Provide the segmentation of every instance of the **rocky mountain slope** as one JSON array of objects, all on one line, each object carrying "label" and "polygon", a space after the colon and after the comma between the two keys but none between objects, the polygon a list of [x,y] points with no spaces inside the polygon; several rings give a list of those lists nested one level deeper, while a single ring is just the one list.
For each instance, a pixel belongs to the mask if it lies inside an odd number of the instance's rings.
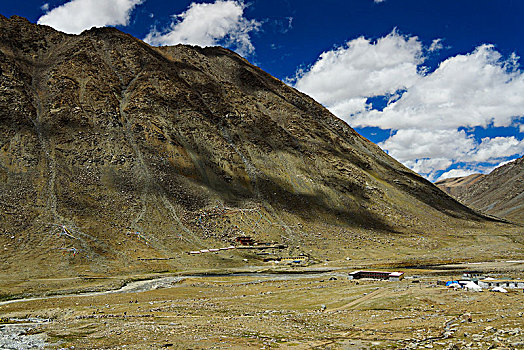
[{"label": "rocky mountain slope", "polygon": [[469,176],[442,180],[434,183],[440,188],[459,200],[460,202],[489,214],[514,221],[524,223],[524,156],[516,160],[497,168],[487,175],[475,174]]},{"label": "rocky mountain slope", "polygon": [[453,197],[457,197],[461,195],[468,190],[471,186],[475,184],[485,176],[484,174],[472,174],[472,175],[461,177],[448,178],[443,180],[436,181],[435,185]]},{"label": "rocky mountain slope", "polygon": [[[446,195],[431,183],[401,165],[309,97],[293,89],[254,66],[235,53],[219,47],[205,48],[182,46],[156,48],[113,28],[93,29],[71,36],[17,17],[0,19],[0,247],[3,251],[1,271],[21,274],[98,272],[103,273],[194,266],[238,266],[247,253],[186,257],[187,250],[228,245],[235,236],[249,234],[259,241],[276,241],[291,247],[286,254],[307,253],[319,259],[364,254],[400,254],[417,249],[438,249],[446,232],[456,234],[458,227],[481,228],[486,219]],[[137,257],[176,257],[161,266],[142,262]],[[436,235],[437,241],[421,240],[421,234]]]}]

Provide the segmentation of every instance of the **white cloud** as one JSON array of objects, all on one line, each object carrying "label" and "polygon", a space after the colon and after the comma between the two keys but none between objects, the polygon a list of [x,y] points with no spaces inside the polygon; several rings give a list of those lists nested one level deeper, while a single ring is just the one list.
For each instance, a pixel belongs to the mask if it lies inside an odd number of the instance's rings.
[{"label": "white cloud", "polygon": [[443,180],[448,178],[463,177],[478,173],[477,171],[469,169],[464,169],[456,168],[458,169],[453,169],[444,173],[439,177],[437,181],[439,180]]},{"label": "white cloud", "polygon": [[439,171],[444,171],[454,164],[459,163],[468,164],[470,172],[485,172],[494,168],[477,165],[483,163],[497,164],[503,159],[524,153],[524,140],[519,140],[513,136],[509,137],[503,137],[483,138],[480,143],[470,136],[463,130],[433,130],[429,129],[403,129],[398,131],[392,136],[378,145],[388,150],[389,154],[413,170],[426,176],[431,179],[435,179]]},{"label": "white cloud", "polygon": [[[388,150],[390,155],[402,162],[414,161],[417,159],[429,158],[455,160],[461,159],[463,154],[464,155],[474,151],[476,146],[475,140],[467,135],[465,131],[451,130],[411,129],[403,129],[397,131],[395,134],[383,142],[378,145],[381,147]],[[443,162],[441,167],[435,168],[438,170],[445,170],[451,163],[444,166]]]},{"label": "white cloud", "polygon": [[155,28],[150,31],[144,40],[152,45],[162,45],[189,44],[203,46],[212,46],[222,44],[226,46],[235,48],[241,54],[248,54],[253,52],[254,48],[250,39],[250,33],[257,30],[261,24],[255,20],[249,20],[243,17],[243,13],[246,6],[241,1],[233,0],[218,0],[213,3],[192,3],[186,11],[182,14],[173,16],[173,21],[169,27],[163,31],[159,31]]},{"label": "white cloud", "polygon": [[483,138],[481,142],[475,150],[473,154],[466,154],[464,158],[477,162],[486,162],[493,163],[502,159],[516,155],[523,154],[524,152],[524,140],[519,140],[512,136],[510,137],[505,137]]},{"label": "white cloud", "polygon": [[67,33],[78,34],[87,29],[94,27],[99,27],[121,25],[128,25],[131,12],[135,7],[143,2],[143,0],[73,0],[53,9],[39,18],[38,24],[48,25],[56,29]]},{"label": "white cloud", "polygon": [[354,126],[366,126],[370,125],[386,128],[398,129],[434,125],[441,129],[455,129],[462,126],[472,127],[479,126],[486,127],[492,123],[496,126],[510,126],[516,117],[524,115],[524,75],[518,70],[513,59],[503,61],[500,54],[490,45],[482,45],[471,54],[452,57],[446,60],[432,73],[422,77],[397,101],[391,104],[382,111],[373,111],[357,115],[351,120]]},{"label": "white cloud", "polygon": [[375,3],[381,3],[387,0],[374,0]]},{"label": "white cloud", "polygon": [[409,160],[405,162],[406,166],[410,167],[414,171],[418,173],[426,173],[433,174],[435,169],[445,169],[452,165],[452,161],[448,159],[444,158],[420,158],[422,159]]},{"label": "white cloud", "polygon": [[42,11],[47,12],[49,9],[49,3],[45,3],[40,7]]},{"label": "white cloud", "polygon": [[[327,107],[336,115],[355,127],[375,127],[394,130],[391,136],[379,145],[404,164],[431,179],[463,163],[468,171],[484,171],[488,169],[484,163],[497,164],[510,157],[524,153],[524,141],[514,137],[488,137],[476,142],[474,135],[475,127],[516,127],[524,133],[524,76],[518,65],[518,57],[514,54],[505,60],[492,45],[481,45],[468,54],[451,57],[442,62],[435,71],[429,73],[423,65],[424,60],[423,53],[437,50],[442,47],[441,40],[436,40],[425,50],[417,37],[405,37],[394,32],[374,42],[361,38],[350,41],[345,46],[322,54],[308,70],[298,72],[295,87],[309,94]],[[389,101],[382,111],[374,109],[367,102],[367,98],[381,96]]]},{"label": "white cloud", "polygon": [[429,52],[433,52],[441,50],[443,48],[442,39],[438,38],[440,39],[434,39],[432,42],[432,43],[428,49]]},{"label": "white cloud", "polygon": [[345,46],[321,54],[318,60],[305,72],[299,70],[294,87],[312,96],[327,107],[335,114],[340,117],[346,117],[366,110],[366,101],[368,97],[390,94],[394,94],[398,90],[411,86],[421,78],[417,72],[417,66],[423,62],[422,55],[422,46],[416,37],[407,38],[394,31],[388,35],[374,42],[362,37],[347,42]]}]

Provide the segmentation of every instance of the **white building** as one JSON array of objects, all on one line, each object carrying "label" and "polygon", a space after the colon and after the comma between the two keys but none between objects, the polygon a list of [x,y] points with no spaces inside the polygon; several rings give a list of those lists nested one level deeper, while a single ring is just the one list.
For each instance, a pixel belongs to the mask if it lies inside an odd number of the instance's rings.
[{"label": "white building", "polygon": [[511,289],[524,289],[524,280],[502,280],[490,279],[487,279],[483,280],[479,280],[478,283],[479,286],[486,289],[496,287],[501,287]]}]

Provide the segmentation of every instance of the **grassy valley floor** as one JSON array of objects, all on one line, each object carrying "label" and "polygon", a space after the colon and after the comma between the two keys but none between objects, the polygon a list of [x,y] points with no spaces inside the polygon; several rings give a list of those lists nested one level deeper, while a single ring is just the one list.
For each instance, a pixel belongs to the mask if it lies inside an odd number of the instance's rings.
[{"label": "grassy valley floor", "polygon": [[99,293],[11,303],[0,305],[2,346],[17,341],[28,346],[39,341],[51,348],[90,349],[186,349],[309,348],[380,349],[386,348],[485,349],[492,348],[511,349],[524,347],[524,294],[522,290],[511,290],[506,294],[486,291],[472,292],[453,290],[437,285],[435,281],[459,278],[464,270],[479,270],[495,277],[519,278],[524,270],[524,262],[499,261],[487,263],[449,265],[406,270],[407,279],[397,282],[346,279],[348,269],[332,267],[325,272],[301,273],[302,268],[295,268],[293,274],[246,273],[242,275],[157,276],[159,283],[141,282],[120,293]]}]

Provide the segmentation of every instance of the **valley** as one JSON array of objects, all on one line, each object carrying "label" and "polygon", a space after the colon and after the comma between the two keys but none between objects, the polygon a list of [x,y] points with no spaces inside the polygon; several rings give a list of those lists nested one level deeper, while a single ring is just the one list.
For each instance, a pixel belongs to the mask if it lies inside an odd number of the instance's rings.
[{"label": "valley", "polygon": [[[450,196],[385,153],[313,99],[264,72],[234,52],[221,47],[173,46],[153,47],[114,28],[94,28],[73,36],[17,17],[0,17],[0,348],[102,349],[313,348],[351,349],[412,348],[458,349],[522,348],[524,343],[522,315],[524,295],[520,289],[504,293],[457,290],[437,284],[437,280],[455,280],[471,268],[494,278],[524,279],[524,233],[521,223],[484,212]],[[400,281],[348,280],[348,272],[363,270],[403,271],[406,277]]]},{"label": "valley", "polygon": [[0,305],[0,311],[4,316],[1,326],[3,332],[10,330],[13,334],[24,327],[17,339],[28,344],[37,337],[48,346],[80,349],[101,348],[113,349],[214,348],[240,349],[261,348],[343,348],[347,349],[420,348],[446,349],[456,345],[470,349],[485,349],[490,347],[519,348],[524,344],[524,332],[522,320],[524,294],[519,290],[505,294],[486,291],[472,292],[451,289],[437,285],[436,281],[457,276],[470,269],[491,271],[489,275],[520,275],[524,266],[524,262],[491,262],[449,266],[445,265],[407,270],[406,278],[398,282],[359,280],[347,280],[347,267],[327,266],[324,272],[313,269],[289,268],[282,270],[227,273],[208,271],[202,274],[173,277],[155,277],[146,289],[112,293],[104,292],[20,302]]}]

